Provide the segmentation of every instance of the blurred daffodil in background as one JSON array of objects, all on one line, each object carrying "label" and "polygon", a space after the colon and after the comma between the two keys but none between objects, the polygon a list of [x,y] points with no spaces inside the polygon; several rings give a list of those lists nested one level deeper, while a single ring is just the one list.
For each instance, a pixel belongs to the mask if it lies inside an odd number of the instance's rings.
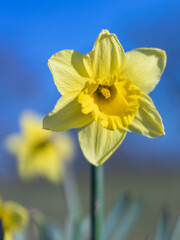
[{"label": "blurred daffodil in background", "polygon": [[36,114],[31,112],[25,112],[20,116],[20,121],[21,133],[9,135],[6,139],[6,147],[11,153],[16,155],[18,163],[18,168],[20,176],[24,180],[30,180],[34,178],[40,177],[44,177],[53,182],[59,182],[63,175],[65,166],[68,161],[72,159],[74,151],[73,143],[71,137],[67,134],[63,133],[59,134],[48,131],[42,129],[42,118]]},{"label": "blurred daffodil in background", "polygon": [[120,43],[115,34],[111,34],[108,30],[103,30],[98,36],[92,51],[85,55],[79,52],[71,50],[64,50],[55,54],[49,59],[48,64],[54,78],[55,83],[62,96],[51,113],[46,116],[43,123],[44,128],[54,131],[66,131],[72,128],[78,128],[79,141],[83,152],[88,161],[96,166],[103,164],[121,143],[126,135],[127,131],[139,133],[147,137],[153,138],[164,134],[164,128],[162,120],[151,99],[147,94],[151,92],[158,83],[166,65],[166,54],[164,50],[153,48],[141,48],[125,53]]},{"label": "blurred daffodil in background", "polygon": [[2,223],[2,229],[4,233],[4,240],[13,240],[13,236],[21,230],[27,225],[29,216],[28,213],[28,211],[22,206],[15,202],[10,201],[4,202],[1,198],[0,200],[0,219]]}]

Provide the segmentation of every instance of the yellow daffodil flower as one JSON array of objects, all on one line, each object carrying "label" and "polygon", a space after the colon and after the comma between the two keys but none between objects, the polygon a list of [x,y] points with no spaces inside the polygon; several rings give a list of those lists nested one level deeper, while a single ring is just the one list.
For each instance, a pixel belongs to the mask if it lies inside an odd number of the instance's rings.
[{"label": "yellow daffodil flower", "polygon": [[73,144],[71,139],[69,135],[64,133],[60,134],[50,132],[42,129],[42,119],[38,116],[30,112],[26,112],[20,117],[21,133],[19,134],[12,134],[6,138],[6,146],[9,151],[17,156],[19,173],[22,179],[27,180],[31,180],[31,179],[39,176],[44,177],[53,182],[58,182],[61,180],[64,170],[65,163],[72,158],[73,150]]},{"label": "yellow daffodil flower", "polygon": [[166,64],[166,56],[165,51],[154,48],[142,48],[133,50],[125,53],[120,43],[115,34],[111,34],[108,30],[104,30],[99,34],[92,51],[85,55],[79,52],[71,50],[64,50],[55,54],[49,59],[48,64],[54,78],[55,83],[60,93],[63,95],[57,103],[53,111],[44,118],[43,125],[45,129],[49,129],[53,131],[65,131],[74,128],[78,128],[79,141],[83,152],[88,161],[96,166],[102,164],[115,150],[122,142],[127,132],[136,132],[148,137],[153,138],[164,134],[164,129],[161,118],[151,99],[147,94],[151,92],[159,81]]},{"label": "yellow daffodil flower", "polygon": [[4,234],[4,240],[13,240],[13,236],[27,225],[28,221],[28,212],[25,208],[18,204],[14,202],[8,201],[7,202],[3,202],[1,198],[0,200],[0,219],[2,223],[2,226]]}]

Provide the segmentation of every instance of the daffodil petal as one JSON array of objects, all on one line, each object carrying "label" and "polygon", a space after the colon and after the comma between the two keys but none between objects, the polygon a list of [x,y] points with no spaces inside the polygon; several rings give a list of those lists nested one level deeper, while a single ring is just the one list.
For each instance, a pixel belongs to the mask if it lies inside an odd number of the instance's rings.
[{"label": "daffodil petal", "polygon": [[92,51],[91,52],[87,54],[88,60],[86,57],[84,60],[85,65],[88,72],[91,78],[96,79],[100,79],[106,81],[107,81],[107,78],[116,74],[121,71],[125,63],[125,54],[123,48],[120,43],[115,34],[110,34],[108,30],[103,30],[98,36]]},{"label": "daffodil petal", "polygon": [[121,74],[124,75],[128,78],[133,81],[134,84],[140,88],[143,92],[148,93],[152,91],[158,83],[163,72],[166,64],[166,54],[164,50],[153,48],[139,48],[126,53],[126,63],[124,68]]},{"label": "daffodil petal", "polygon": [[54,81],[59,91],[62,95],[72,91],[81,91],[83,88],[86,82],[90,80],[82,59],[87,57],[83,54],[79,52],[72,50],[64,50],[55,54],[48,60],[48,64],[54,78]]},{"label": "daffodil petal", "polygon": [[128,131],[138,133],[150,138],[154,138],[162,135],[165,134],[164,129],[164,128],[161,117],[158,112],[152,101],[150,97],[144,93],[142,93],[142,95],[140,98],[139,102],[140,106],[138,112],[135,117],[132,124],[128,127]]},{"label": "daffodil petal", "polygon": [[55,183],[59,181],[62,175],[61,171],[60,173],[61,168],[60,170],[61,165],[58,157],[58,153],[53,144],[49,142],[46,147],[33,152],[28,156],[27,152],[26,154],[19,154],[19,158],[18,159],[19,163],[18,166],[20,175],[23,180],[27,181],[37,177],[38,176],[47,177],[50,181],[55,182]]},{"label": "daffodil petal", "polygon": [[119,130],[111,131],[104,128],[103,128],[99,122],[93,121],[92,123],[80,129],[79,128],[78,134],[80,145],[83,153],[87,160],[92,164],[96,166],[103,164],[113,153],[122,142],[126,134],[126,130]]},{"label": "daffodil petal", "polygon": [[11,134],[11,135],[6,137],[4,142],[5,144],[6,149],[11,153],[14,154],[18,152],[20,144],[21,144],[22,140],[20,136],[21,135],[15,134]]},{"label": "daffodil petal", "polygon": [[13,240],[13,237],[11,232],[10,231],[6,231],[4,234],[4,240]]},{"label": "daffodil petal", "polygon": [[[49,138],[52,133],[48,131],[43,130],[39,130],[42,128],[42,117],[35,113],[30,111],[26,111],[22,113],[20,117],[20,123],[22,134],[22,142],[24,137],[25,140],[26,138],[29,143],[30,144],[34,144]],[[21,143],[20,145],[22,145]],[[35,136],[37,137],[34,137]]]},{"label": "daffodil petal", "polygon": [[89,114],[83,114],[81,110],[81,106],[77,100],[77,96],[75,99],[74,95],[70,96],[62,96],[57,103],[53,111],[46,116],[43,121],[43,128],[49,130],[62,132],[60,131],[66,131],[73,128],[79,128],[84,126],[88,124],[93,120],[91,115]]}]

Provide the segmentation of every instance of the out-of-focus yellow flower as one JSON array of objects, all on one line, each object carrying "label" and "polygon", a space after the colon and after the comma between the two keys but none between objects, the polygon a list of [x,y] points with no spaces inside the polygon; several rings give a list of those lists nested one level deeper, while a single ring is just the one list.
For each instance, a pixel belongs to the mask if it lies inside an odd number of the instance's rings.
[{"label": "out-of-focus yellow flower", "polygon": [[45,177],[53,182],[58,182],[62,177],[64,171],[64,167],[67,161],[71,160],[73,153],[73,145],[72,140],[68,134],[60,133],[62,134],[53,133],[49,131],[42,129],[42,119],[38,116],[29,112],[25,112],[20,118],[21,134],[12,134],[6,138],[6,145],[8,150],[17,156],[19,173],[22,179],[26,180],[30,180],[38,176]]},{"label": "out-of-focus yellow flower", "polygon": [[163,135],[164,131],[162,120],[151,99],[147,94],[151,92],[159,81],[166,64],[166,56],[165,51],[154,48],[141,48],[125,53],[120,43],[115,34],[111,34],[108,30],[104,30],[99,34],[92,51],[85,55],[72,50],[64,50],[53,55],[49,60],[49,67],[53,75],[55,83],[62,96],[56,105],[54,110],[44,118],[43,125],[45,129],[49,129],[53,131],[65,131],[74,128],[79,128],[79,139],[82,150],[87,159],[94,165],[100,165],[111,155],[124,139],[127,131],[139,133],[145,136],[152,138]]},{"label": "out-of-focus yellow flower", "polygon": [[0,199],[0,219],[2,222],[2,226],[4,234],[4,240],[13,240],[13,235],[15,234],[26,226],[28,222],[28,211],[22,206],[14,202],[9,201],[5,202],[2,201],[2,199]]}]

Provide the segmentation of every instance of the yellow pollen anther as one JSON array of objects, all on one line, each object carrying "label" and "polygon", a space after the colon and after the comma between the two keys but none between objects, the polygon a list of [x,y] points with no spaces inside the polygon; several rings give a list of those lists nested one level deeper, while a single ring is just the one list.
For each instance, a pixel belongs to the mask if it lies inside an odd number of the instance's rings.
[{"label": "yellow pollen anther", "polygon": [[109,99],[111,97],[111,93],[109,89],[108,88],[103,86],[99,86],[99,89],[98,89],[101,94],[106,98],[104,99]]}]

